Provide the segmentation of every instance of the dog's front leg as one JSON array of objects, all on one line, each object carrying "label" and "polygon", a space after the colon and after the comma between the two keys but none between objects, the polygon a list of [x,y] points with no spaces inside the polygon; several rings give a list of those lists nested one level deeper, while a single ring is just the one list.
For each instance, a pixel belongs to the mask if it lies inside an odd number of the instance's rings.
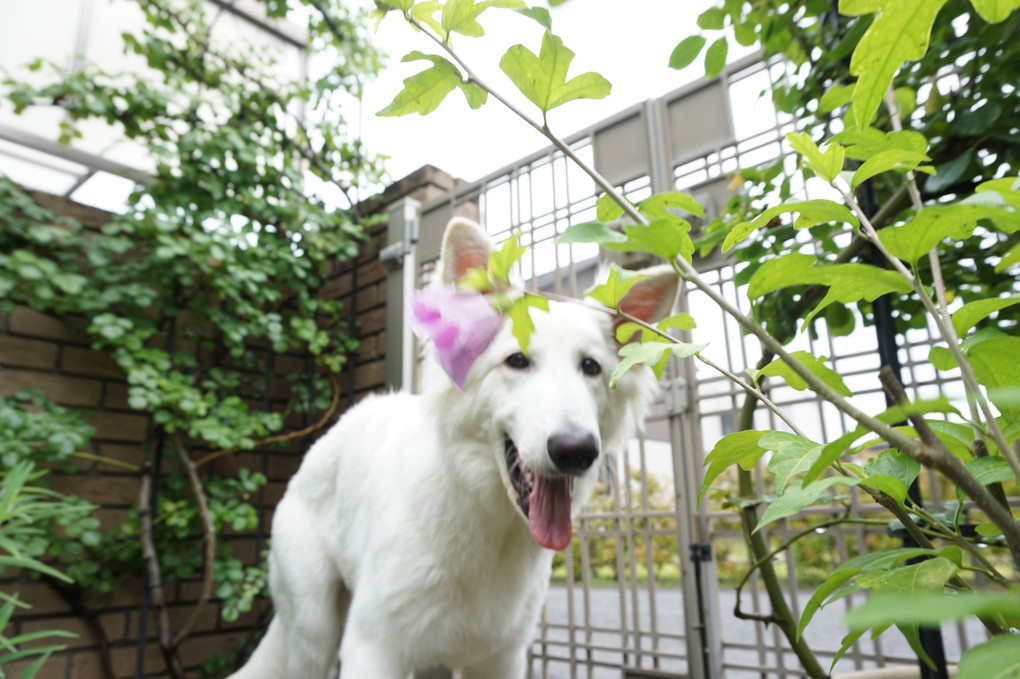
[{"label": "dog's front leg", "polygon": [[460,679],[521,679],[525,676],[526,658],[526,649],[522,647],[513,647],[495,653],[481,661],[461,669]]},{"label": "dog's front leg", "polygon": [[402,666],[393,649],[400,647],[400,639],[376,640],[365,639],[358,631],[355,625],[350,620],[340,647],[340,672],[339,679],[406,679],[411,671]]}]

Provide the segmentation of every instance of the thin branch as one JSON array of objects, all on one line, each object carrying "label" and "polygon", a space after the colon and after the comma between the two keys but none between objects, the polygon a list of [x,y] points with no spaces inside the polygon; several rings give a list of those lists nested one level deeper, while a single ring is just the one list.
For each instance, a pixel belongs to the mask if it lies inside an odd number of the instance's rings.
[{"label": "thin branch", "polygon": [[1002,530],[1015,564],[1020,568],[1020,529],[1010,510],[1002,506],[989,491],[976,480],[964,467],[960,460],[950,453],[918,413],[910,411],[908,398],[901,384],[886,366],[879,371],[880,380],[893,401],[907,411],[908,418],[921,439],[921,444],[910,450],[899,449],[910,457],[925,466],[941,473],[966,495]]},{"label": "thin branch", "polygon": [[186,679],[185,672],[172,635],[162,583],[162,577],[154,539],[153,520],[150,507],[151,491],[151,465],[148,461],[142,466],[138,499],[139,513],[139,534],[143,559],[146,567],[146,585],[153,603],[156,607],[160,646],[166,665],[174,679]]},{"label": "thin branch", "polygon": [[186,473],[202,522],[205,542],[204,567],[201,591],[186,622],[178,631],[173,639],[173,646],[177,647],[193,630],[212,595],[217,541],[215,527],[208,504],[203,484],[197,473],[197,467],[189,455],[187,443],[179,432],[172,436],[174,446]]},{"label": "thin branch", "polygon": [[[340,390],[336,380],[331,377],[331,385],[333,394],[331,404],[323,416],[315,423],[300,430],[270,437],[257,441],[249,448],[243,448],[243,450],[254,450],[267,445],[283,442],[308,435],[326,426],[335,414],[339,406]],[[227,449],[223,449],[207,454],[195,462],[195,467],[201,467],[221,457],[241,451],[241,447],[237,446]]]}]

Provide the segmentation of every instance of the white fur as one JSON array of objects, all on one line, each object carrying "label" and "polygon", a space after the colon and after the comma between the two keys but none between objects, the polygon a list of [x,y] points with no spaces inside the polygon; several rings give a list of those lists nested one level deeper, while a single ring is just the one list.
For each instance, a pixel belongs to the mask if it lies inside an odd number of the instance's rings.
[{"label": "white fur", "polygon": [[[537,474],[555,474],[545,448],[549,436],[566,428],[594,433],[601,443],[600,459],[575,479],[572,507],[575,516],[595,483],[603,455],[622,450],[646,410],[655,382],[648,370],[633,371],[610,390],[609,376],[618,362],[610,315],[583,305],[550,302],[550,312],[534,311],[528,370],[507,367],[505,357],[520,350],[507,322],[472,369],[461,392],[435,366],[428,368],[422,395],[399,393],[367,398],[349,412],[311,448],[276,510],[272,530],[270,584],[276,612],[266,636],[250,660],[232,679],[326,679],[335,668],[338,645],[342,679],[403,679],[414,671],[440,665],[459,670],[464,679],[520,679],[525,672],[526,650],[546,594],[553,553],[535,543],[513,497],[506,468],[504,435],[515,441],[523,463]],[[456,221],[448,229],[444,260],[457,260],[457,250],[468,252],[484,238],[475,226]],[[592,378],[578,367],[585,356],[600,362],[603,373]],[[672,300],[675,283],[660,294]],[[446,272],[447,280],[463,271]],[[475,256],[464,265],[478,265]]]}]

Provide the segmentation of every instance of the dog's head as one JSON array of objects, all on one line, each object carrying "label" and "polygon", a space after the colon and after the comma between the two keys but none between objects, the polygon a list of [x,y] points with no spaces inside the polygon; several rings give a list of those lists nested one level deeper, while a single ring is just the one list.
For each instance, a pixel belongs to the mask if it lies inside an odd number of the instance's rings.
[{"label": "dog's head", "polygon": [[[641,421],[654,394],[655,380],[647,366],[638,366],[610,388],[610,376],[619,363],[615,316],[586,304],[549,302],[549,311],[532,310],[534,326],[527,355],[523,354],[507,320],[469,370],[462,393],[450,388],[451,400],[456,400],[457,422],[475,429],[473,435],[486,441],[512,505],[528,524],[532,537],[543,547],[560,551],[570,544],[572,518],[592,491],[603,455],[623,449]],[[478,226],[465,220],[453,220],[444,237],[441,277],[445,283],[454,283],[471,268],[486,267],[492,244]],[[642,320],[654,321],[670,313],[679,280],[669,267],[661,267],[633,286],[621,304],[621,310]]]}]

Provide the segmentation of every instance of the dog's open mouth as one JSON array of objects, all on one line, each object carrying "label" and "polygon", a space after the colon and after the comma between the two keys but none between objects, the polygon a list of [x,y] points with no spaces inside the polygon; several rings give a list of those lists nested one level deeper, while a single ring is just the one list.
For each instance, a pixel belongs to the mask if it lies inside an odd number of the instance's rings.
[{"label": "dog's open mouth", "polygon": [[505,451],[507,467],[511,484],[516,495],[516,501],[524,516],[528,519],[530,532],[537,543],[546,548],[558,551],[568,548],[572,536],[571,513],[571,502],[574,480],[571,476],[551,477],[538,475],[524,466],[514,443],[509,437],[505,437]]}]

